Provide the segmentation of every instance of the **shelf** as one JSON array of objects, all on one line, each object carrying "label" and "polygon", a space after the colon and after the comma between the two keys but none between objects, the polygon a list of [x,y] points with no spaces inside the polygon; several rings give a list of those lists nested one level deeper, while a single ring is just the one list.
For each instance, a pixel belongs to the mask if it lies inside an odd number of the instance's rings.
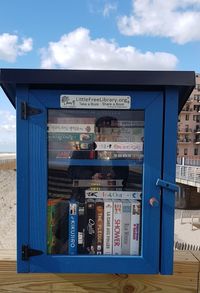
[{"label": "shelf", "polygon": [[134,166],[142,166],[143,164],[143,159],[141,160],[99,160],[95,159],[91,160],[83,159],[82,160],[78,159],[64,159],[60,158],[62,159],[50,160],[49,161],[49,166],[58,166],[62,165],[62,166],[66,165],[81,166],[125,166],[129,165]]}]

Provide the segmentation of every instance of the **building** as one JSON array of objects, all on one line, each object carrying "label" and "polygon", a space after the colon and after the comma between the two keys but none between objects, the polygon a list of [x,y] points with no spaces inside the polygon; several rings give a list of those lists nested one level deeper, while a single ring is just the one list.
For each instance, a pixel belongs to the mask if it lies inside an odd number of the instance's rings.
[{"label": "building", "polygon": [[200,74],[196,74],[196,86],[182,110],[179,116],[178,129],[177,153],[178,159],[184,156],[187,159],[195,160],[198,159],[200,160]]},{"label": "building", "polygon": [[196,87],[192,92],[188,100],[184,106],[179,116],[178,129],[177,152],[176,180],[180,187],[179,192],[176,196],[176,208],[191,209],[200,209],[200,74],[196,74]]}]

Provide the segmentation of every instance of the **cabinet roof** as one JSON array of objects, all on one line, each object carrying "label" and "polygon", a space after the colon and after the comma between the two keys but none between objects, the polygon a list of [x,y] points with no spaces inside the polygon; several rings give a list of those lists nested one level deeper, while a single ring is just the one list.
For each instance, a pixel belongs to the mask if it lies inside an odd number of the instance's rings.
[{"label": "cabinet roof", "polygon": [[163,90],[167,87],[177,87],[179,94],[179,112],[194,89],[195,83],[195,71],[133,71],[111,70],[76,70],[46,69],[0,69],[0,84],[11,103],[15,106],[16,88],[19,86],[24,86],[30,89],[70,89],[85,90],[89,89],[94,90],[157,90]]}]

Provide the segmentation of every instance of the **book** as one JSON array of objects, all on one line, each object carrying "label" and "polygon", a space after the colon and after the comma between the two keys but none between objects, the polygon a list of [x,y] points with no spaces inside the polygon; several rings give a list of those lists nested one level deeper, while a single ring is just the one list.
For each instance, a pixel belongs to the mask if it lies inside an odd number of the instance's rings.
[{"label": "book", "polygon": [[94,133],[94,124],[56,124],[48,123],[48,134],[49,132],[53,132],[60,133],[58,132],[64,133],[62,132],[69,133]]},{"label": "book", "polygon": [[130,253],[130,245],[131,221],[131,205],[130,201],[126,200],[125,199],[122,203],[122,254],[125,255],[129,255]]},{"label": "book", "polygon": [[95,217],[96,221],[95,232],[95,251],[97,255],[99,255],[103,254],[103,240],[104,222],[104,205],[103,201],[97,201],[95,207]]},{"label": "book", "polygon": [[78,203],[72,200],[69,203],[69,255],[75,255],[77,254],[77,250],[78,244],[77,246],[78,230]]},{"label": "book", "polygon": [[113,255],[121,255],[122,249],[122,245],[121,241],[122,235],[122,202],[120,201],[114,201],[113,206]]},{"label": "book", "polygon": [[103,254],[110,255],[112,254],[112,247],[113,223],[113,202],[108,200],[105,200],[104,203],[104,237],[103,250]]},{"label": "book", "polygon": [[141,198],[142,192],[126,191],[112,191],[104,190],[106,191],[96,190],[85,190],[85,198],[98,199],[114,199],[112,200],[118,199],[116,200],[120,199],[124,200],[125,199],[130,200],[135,199],[140,200]]},{"label": "book", "polygon": [[67,217],[68,213],[68,201],[61,199],[48,199],[48,204],[47,215],[48,219],[47,224],[47,253],[50,254],[63,254],[61,253],[67,254],[68,248],[67,250],[68,244],[68,221]]},{"label": "book", "polygon": [[95,141],[96,146],[95,150],[98,151],[134,151],[141,152],[143,149],[143,142],[139,141],[140,142],[111,142],[101,142]]},{"label": "book", "polygon": [[95,225],[96,227],[95,218],[95,202],[93,201],[86,201],[86,218],[85,239],[85,243],[86,253],[89,254],[95,254]]},{"label": "book", "polygon": [[85,207],[85,203],[79,203],[78,210],[78,254],[84,254],[85,252],[85,212],[86,208]]},{"label": "book", "polygon": [[130,255],[139,255],[140,251],[140,222],[141,204],[140,202],[135,200],[131,202],[131,227],[130,232],[131,230],[130,241]]},{"label": "book", "polygon": [[123,185],[123,179],[111,179],[107,180],[103,179],[104,180],[96,179],[90,179],[92,180],[83,179],[77,180],[79,179],[74,179],[73,182],[73,187],[108,187],[112,186],[117,187],[122,187]]}]

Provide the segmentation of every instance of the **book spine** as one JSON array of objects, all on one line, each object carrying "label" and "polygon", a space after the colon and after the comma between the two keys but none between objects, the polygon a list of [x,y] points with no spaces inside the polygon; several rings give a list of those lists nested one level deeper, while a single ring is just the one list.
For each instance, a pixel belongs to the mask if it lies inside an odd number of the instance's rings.
[{"label": "book spine", "polygon": [[103,201],[101,202],[96,202],[96,208],[95,206],[96,212],[96,216],[95,214],[96,220],[95,238],[96,249],[95,250],[97,255],[102,255],[103,253],[103,240],[104,222],[104,205]]},{"label": "book spine", "polygon": [[118,201],[114,201],[113,212],[114,213],[113,216],[113,255],[121,255],[121,248],[122,226],[122,202]]},{"label": "book spine", "polygon": [[56,238],[55,234],[56,218],[56,207],[57,205],[59,200],[51,199],[49,199],[48,202],[48,210],[47,212],[48,216],[48,220],[47,237],[47,250],[48,254],[50,254],[55,253],[56,245]]},{"label": "book spine", "polygon": [[140,247],[140,215],[141,205],[139,201],[135,201],[131,202],[131,233],[130,250],[130,255],[139,255]]},{"label": "book spine", "polygon": [[87,201],[86,204],[86,224],[85,237],[85,241],[86,253],[89,254],[95,254],[95,202],[93,201]]},{"label": "book spine", "polygon": [[55,226],[56,247],[56,253],[59,254],[67,254],[68,252],[68,238],[69,232],[68,230],[69,204],[67,200],[59,199],[59,201],[56,207],[55,214],[56,221]]},{"label": "book spine", "polygon": [[85,252],[85,204],[83,203],[79,203],[78,210],[78,254],[84,254]]},{"label": "book spine", "polygon": [[104,191],[91,189],[89,190],[85,190],[85,198],[100,199],[120,200],[130,200],[137,199],[135,200],[141,199],[141,192],[119,191],[107,191],[109,190]]},{"label": "book spine", "polygon": [[75,202],[70,202],[69,205],[69,255],[76,255],[77,253],[77,247],[78,229],[78,204]]},{"label": "book spine", "polygon": [[111,255],[112,253],[112,246],[113,222],[113,202],[111,201],[105,201],[104,204],[104,239],[103,254],[106,254]]},{"label": "book spine", "polygon": [[131,230],[130,232],[131,226],[131,222],[130,224],[131,218],[131,205],[129,201],[123,201],[122,204],[122,254],[125,255],[129,255],[130,251],[130,236]]}]

